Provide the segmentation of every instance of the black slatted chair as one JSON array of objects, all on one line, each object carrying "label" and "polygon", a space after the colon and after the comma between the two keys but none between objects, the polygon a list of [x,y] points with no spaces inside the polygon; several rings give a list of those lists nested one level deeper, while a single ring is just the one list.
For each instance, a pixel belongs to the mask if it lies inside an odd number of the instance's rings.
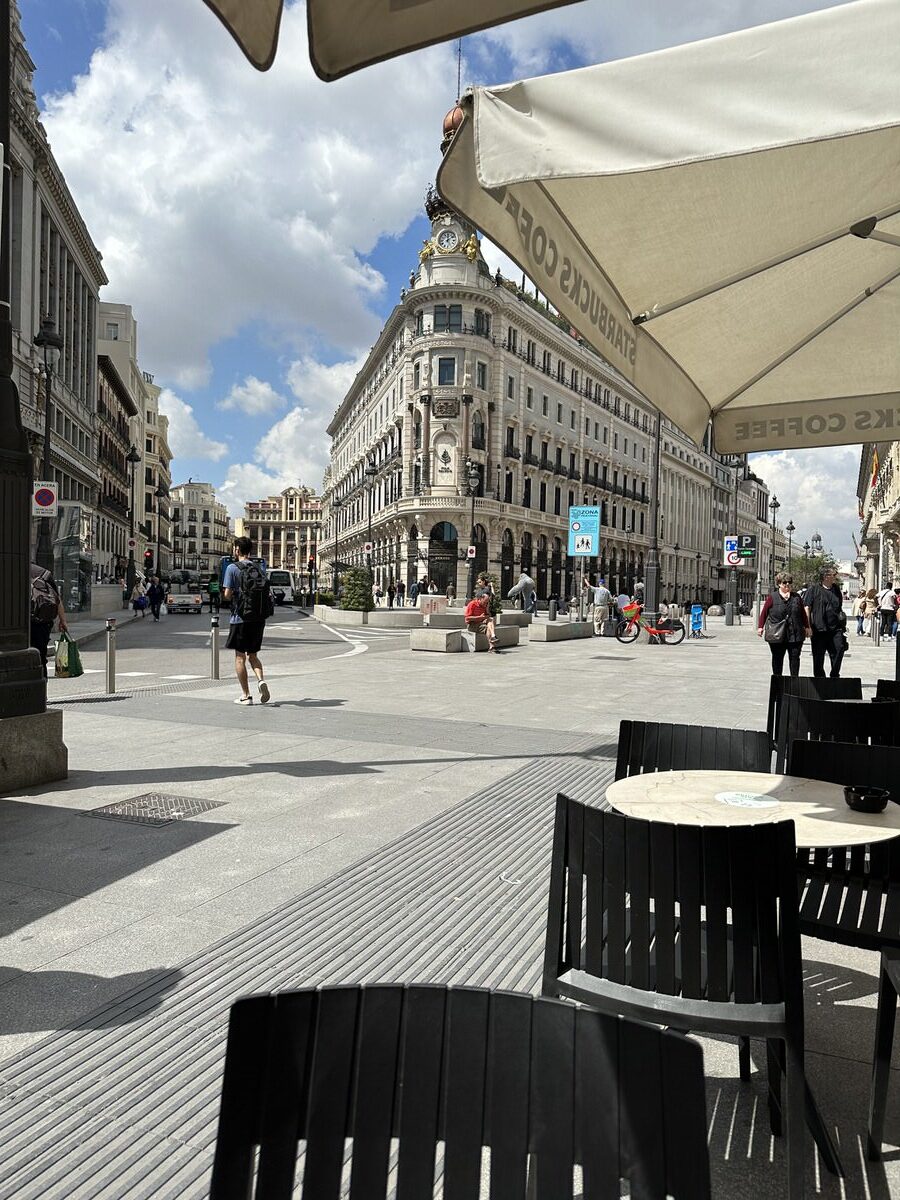
[{"label": "black slatted chair", "polygon": [[771,744],[767,733],[740,729],[622,720],[620,724],[615,779],[619,779],[649,771],[676,770],[728,770],[769,772],[771,763]]},{"label": "black slatted chair", "polygon": [[[828,941],[878,951],[886,947],[900,948],[900,838],[874,844],[798,850],[797,860],[801,896],[800,917],[802,933]],[[835,783],[894,788],[892,803],[900,802],[900,747],[826,742],[797,741],[791,748],[790,767],[793,775]]]},{"label": "black slatted chair", "polygon": [[775,741],[779,725],[779,720],[782,698],[786,696],[796,696],[808,699],[833,700],[862,698],[862,681],[858,678],[829,678],[778,676],[772,675],[770,683],[766,732]]},{"label": "black slatted chair", "polygon": [[886,948],[881,955],[879,990],[870,1103],[867,1152],[870,1159],[879,1160],[882,1152],[883,1134],[898,998],[900,987],[900,951]]},{"label": "black slatted chair", "polygon": [[[401,1200],[434,1196],[437,1142],[443,1142],[443,1197],[477,1200],[482,1191],[482,1147],[489,1147],[491,1200],[524,1200],[531,1155],[531,1185],[542,1200],[573,1197],[573,1165],[583,1166],[583,1200],[619,1198],[623,1178],[639,1200],[710,1200],[703,1066],[701,1050],[681,1036],[570,1005],[505,992],[432,986],[373,985],[298,991],[242,999],[232,1007],[210,1200],[289,1200],[296,1195],[308,1200],[384,1200],[392,1164],[392,1138],[396,1138],[396,1197]],[[342,1191],[342,1177],[349,1170],[349,1191]],[[353,1139],[346,1167],[345,1140]]]},{"label": "black slatted chair", "polygon": [[542,991],[547,996],[563,996],[611,1012],[680,1029],[761,1038],[767,1043],[770,1122],[774,1133],[781,1130],[781,1073],[786,1075],[789,1199],[803,1196],[805,1148],[804,1109],[828,1169],[840,1173],[840,1163],[809,1092],[805,1076],[802,972],[796,886],[794,828],[792,821],[737,827],[700,827],[639,820],[584,805],[559,794],[557,801]]},{"label": "black slatted chair", "polygon": [[878,679],[876,686],[876,698],[881,699],[891,699],[900,700],[900,680],[894,680]]},{"label": "black slatted chair", "polygon": [[776,753],[776,772],[802,774],[792,769],[789,756],[794,743],[799,740],[850,742],[877,745],[896,745],[900,740],[900,702],[858,703],[836,700],[818,700],[785,695],[781,706]]}]

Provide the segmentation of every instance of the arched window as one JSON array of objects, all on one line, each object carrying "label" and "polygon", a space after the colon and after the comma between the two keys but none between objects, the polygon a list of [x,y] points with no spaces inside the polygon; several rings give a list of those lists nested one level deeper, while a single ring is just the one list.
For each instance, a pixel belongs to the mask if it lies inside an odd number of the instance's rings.
[{"label": "arched window", "polygon": [[485,423],[481,412],[476,411],[473,418],[472,431],[472,448],[485,450]]}]

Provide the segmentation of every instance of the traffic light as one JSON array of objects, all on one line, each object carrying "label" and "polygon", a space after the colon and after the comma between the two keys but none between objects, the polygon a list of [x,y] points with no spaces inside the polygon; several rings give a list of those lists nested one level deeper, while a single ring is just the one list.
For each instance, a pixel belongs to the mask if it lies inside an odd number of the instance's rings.
[{"label": "traffic light", "polygon": [[153,565],[153,551],[149,548],[144,551],[143,561],[144,559],[144,569],[148,572],[152,571]]},{"label": "traffic light", "polygon": [[311,574],[315,569],[315,560],[312,556],[308,560],[308,570]]}]

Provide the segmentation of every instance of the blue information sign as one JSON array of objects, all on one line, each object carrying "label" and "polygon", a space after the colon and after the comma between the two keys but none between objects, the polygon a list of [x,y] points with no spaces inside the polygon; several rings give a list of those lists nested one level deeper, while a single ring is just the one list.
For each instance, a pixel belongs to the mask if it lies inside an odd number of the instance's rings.
[{"label": "blue information sign", "polygon": [[692,633],[698,632],[702,631],[703,613],[702,605],[696,604],[691,606],[691,629]]},{"label": "blue information sign", "polygon": [[600,508],[596,506],[577,506],[569,508],[568,556],[597,556],[600,552]]}]

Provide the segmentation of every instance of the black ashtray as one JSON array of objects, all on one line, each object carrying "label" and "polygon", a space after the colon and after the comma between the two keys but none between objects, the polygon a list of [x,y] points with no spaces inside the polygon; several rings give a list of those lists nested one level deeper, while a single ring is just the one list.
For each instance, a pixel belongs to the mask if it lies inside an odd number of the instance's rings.
[{"label": "black ashtray", "polygon": [[866,813],[879,813],[885,810],[890,797],[890,791],[886,788],[858,786],[845,786],[843,790],[846,804],[855,811]]}]

